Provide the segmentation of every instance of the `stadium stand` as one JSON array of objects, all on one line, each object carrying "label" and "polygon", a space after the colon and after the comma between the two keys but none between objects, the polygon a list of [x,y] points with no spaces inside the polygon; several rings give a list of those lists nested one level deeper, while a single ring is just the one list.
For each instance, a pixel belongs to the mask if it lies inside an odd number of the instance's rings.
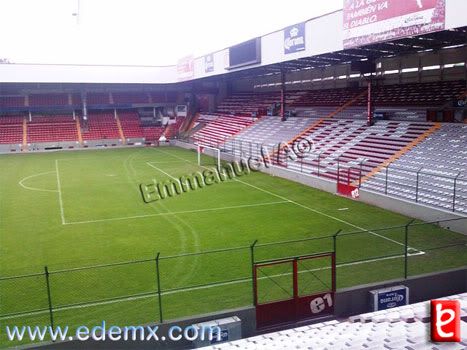
[{"label": "stadium stand", "polygon": [[[264,117],[251,127],[238,134],[225,146],[226,150],[241,156],[243,150],[249,150],[249,143],[253,144],[253,154],[257,155],[260,146],[266,146],[271,153],[274,147],[280,143],[293,142],[297,135],[313,142],[315,151],[303,158],[288,162],[285,154],[279,156],[281,164],[293,170],[305,171],[310,174],[322,176],[335,180],[337,176],[338,157],[342,165],[359,167],[362,160],[362,175],[364,175],[385,161],[432,128],[433,123],[414,123],[390,121],[381,121],[372,126],[367,126],[363,120],[334,120],[330,118],[319,120],[312,118],[290,118],[283,123],[278,117]],[[352,179],[358,179],[359,173],[352,173]]]},{"label": "stadium stand", "polygon": [[170,139],[175,138],[179,131],[181,126],[185,119],[184,117],[177,117],[175,123],[171,124],[168,125],[164,133],[164,136],[168,139]]},{"label": "stadium stand", "polygon": [[[417,83],[394,85],[382,85],[374,89],[373,93],[373,97],[376,106],[441,106],[447,101],[455,99],[465,91],[465,80],[456,80],[454,81],[439,81],[424,83]],[[365,105],[366,101],[363,97],[359,102],[360,105]]]},{"label": "stadium stand", "polygon": [[118,112],[118,114],[120,121],[123,133],[125,138],[144,138],[143,130],[140,124],[140,120],[137,112],[133,111],[126,111],[124,112]]},{"label": "stadium stand", "polygon": [[[172,92],[147,92],[119,91],[117,92],[90,92],[86,93],[86,101],[88,105],[110,106],[138,104],[165,103],[175,103],[177,98],[177,94]],[[82,107],[82,101],[81,94],[75,93],[33,93],[35,94],[15,95],[0,95],[0,108],[12,108],[31,107],[37,110],[37,107],[61,107],[71,106]]]},{"label": "stadium stand", "polygon": [[205,127],[193,134],[193,139],[197,142],[202,144],[216,146],[224,143],[228,139],[253,123],[253,119],[250,117],[223,115],[207,118],[212,121],[207,123]]},{"label": "stadium stand", "polygon": [[[467,124],[442,124],[439,130],[431,135],[417,146],[390,165],[389,170],[383,168],[363,183],[363,187],[379,192],[449,210],[454,210],[467,213],[467,175],[464,171],[467,167]],[[454,199],[454,182],[456,182],[456,193]],[[386,186],[386,176],[388,181],[388,186]],[[417,187],[417,176],[419,181]]]},{"label": "stadium stand", "polygon": [[23,139],[23,116],[4,116],[0,118],[0,144],[18,144],[22,143]]},{"label": "stadium stand", "polygon": [[112,94],[113,96],[113,100],[114,104],[136,104],[141,103],[139,104],[149,103],[149,98],[147,94],[145,93],[140,93],[120,92],[116,92]]},{"label": "stadium stand", "polygon": [[[367,126],[366,122],[359,120],[338,120],[326,119],[314,125],[299,137],[314,141],[315,149],[314,155],[310,160],[306,157],[287,165],[293,169],[304,168],[314,175],[318,175],[318,166],[320,176],[332,179],[337,179],[338,160],[343,165],[360,169],[360,162],[363,175],[389,159],[409,144],[429,131],[433,124],[427,123],[421,124],[415,123],[388,121],[380,121],[372,126]],[[361,175],[357,172],[350,175],[353,181]]]},{"label": "stadium stand", "polygon": [[27,139],[28,143],[45,142],[78,141],[76,123],[72,115],[55,115],[53,116],[33,116],[31,120],[27,124]]},{"label": "stadium stand", "polygon": [[[84,140],[97,140],[116,139],[120,138],[118,127],[113,112],[94,112],[89,115],[87,124],[88,126],[88,130],[83,130],[82,135]],[[81,122],[82,126],[84,124]]]},{"label": "stadium stand", "polygon": [[25,100],[24,96],[0,96],[0,107],[24,107],[25,105]]},{"label": "stadium stand", "polygon": [[40,106],[63,106],[68,105],[68,94],[33,94],[29,95],[29,106],[33,107]]},{"label": "stadium stand", "polygon": [[164,127],[148,126],[144,126],[143,128],[142,126],[143,136],[145,139],[146,143],[157,143],[164,132]]},{"label": "stadium stand", "polygon": [[342,88],[340,89],[309,90],[299,96],[290,104],[293,107],[325,106],[337,106],[342,105],[353,98],[357,97],[361,93],[367,91],[363,88]]},{"label": "stadium stand", "polygon": [[110,98],[110,94],[108,93],[88,93],[86,97],[88,105],[110,105],[111,103]]},{"label": "stadium stand", "polygon": [[[373,92],[377,111],[383,113],[386,120],[379,120],[371,127],[366,125],[366,90],[357,89],[312,90],[300,95],[287,107],[301,117],[291,117],[284,121],[277,117],[264,117],[251,126],[231,136],[224,149],[238,156],[242,154],[257,154],[261,145],[271,148],[282,142],[290,142],[299,136],[312,139],[316,148],[312,156],[285,164],[285,155],[279,156],[279,164],[294,170],[336,180],[338,166],[356,168],[350,175],[353,181],[370,174],[369,181],[363,181],[364,188],[448,210],[466,212],[467,194],[466,175],[462,172],[466,169],[465,138],[465,125],[445,124],[441,126],[426,121],[428,108],[441,105],[461,95],[465,89],[465,80],[412,84],[379,86]],[[237,94],[221,107],[238,113],[238,108],[253,111],[267,104],[258,105],[259,98],[249,94]],[[196,122],[207,126],[196,132],[195,136],[205,133],[216,143],[222,141],[208,133],[210,129],[218,125],[217,116],[203,115]],[[273,93],[257,94],[270,104],[268,98],[279,97]],[[389,163],[391,170],[388,178],[389,186],[385,185],[385,167]],[[338,107],[353,98],[352,104],[335,112]],[[421,168],[425,169],[419,175],[420,181],[417,186],[417,171]],[[454,178],[457,186],[454,201],[453,196]],[[434,172],[430,171],[435,165],[439,168]],[[318,120],[326,116],[333,118]],[[229,137],[228,133],[221,138]],[[214,132],[219,135],[223,132]]]},{"label": "stadium stand", "polygon": [[[222,114],[243,115],[250,116],[254,114],[258,116],[266,115],[267,108],[280,101],[280,92],[260,93],[252,93],[235,93],[223,100],[223,102],[218,106],[217,111]],[[292,104],[304,94],[302,90],[301,92],[292,92],[287,94],[286,103]]]},{"label": "stadium stand", "polygon": [[213,345],[206,349],[281,349],[386,349],[405,349],[409,350],[430,349],[436,350],[449,349],[461,350],[467,348],[467,293],[447,297],[442,299],[458,300],[461,304],[461,343],[433,343],[430,339],[430,315],[429,302],[422,302],[375,312],[352,316],[347,319],[328,321],[260,335],[235,341]]},{"label": "stadium stand", "polygon": [[286,142],[294,137],[315,121],[315,119],[302,117],[290,118],[286,121],[281,121],[281,119],[277,117],[266,116],[262,118],[248,128],[240,132],[232,138],[232,141],[225,145],[226,150],[233,151],[236,155],[240,156],[242,152],[241,146],[249,147],[249,143],[263,145],[271,148],[278,145],[281,142]]},{"label": "stadium stand", "polygon": [[74,106],[80,106],[82,105],[82,101],[81,96],[80,94],[71,94],[71,104]]}]

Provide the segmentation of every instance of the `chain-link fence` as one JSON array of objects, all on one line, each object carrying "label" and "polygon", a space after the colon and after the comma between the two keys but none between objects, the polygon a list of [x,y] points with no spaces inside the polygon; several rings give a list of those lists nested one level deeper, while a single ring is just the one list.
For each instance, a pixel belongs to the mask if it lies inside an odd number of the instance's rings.
[{"label": "chain-link fence", "polygon": [[[45,267],[42,272],[28,275],[0,277],[0,324],[3,329],[7,325],[67,325],[72,328],[81,325],[96,325],[105,320],[109,324],[141,324],[164,321],[199,314],[252,305],[252,272],[254,262],[332,251],[336,253],[337,281],[338,288],[402,278],[459,267],[467,265],[467,237],[442,227],[466,227],[467,218],[426,223],[410,221],[407,225],[352,232],[340,231],[303,239],[261,243],[256,241],[246,246],[168,256],[155,253],[153,258],[147,259],[58,270]],[[290,275],[271,267],[261,281],[261,289],[269,292],[269,297],[275,300],[286,296],[291,291],[280,286],[290,286]],[[306,261],[299,268],[306,288],[308,281],[315,290],[320,283],[327,284],[324,268]]]}]

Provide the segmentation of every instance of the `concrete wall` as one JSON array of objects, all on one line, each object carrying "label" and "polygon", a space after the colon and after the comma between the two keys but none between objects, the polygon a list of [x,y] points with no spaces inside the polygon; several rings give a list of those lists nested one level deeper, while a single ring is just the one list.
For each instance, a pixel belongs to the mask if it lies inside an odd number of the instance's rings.
[{"label": "concrete wall", "polygon": [[1,144],[0,147],[0,153],[8,153],[21,152],[21,144]]},{"label": "concrete wall", "polygon": [[[135,341],[120,342],[106,341],[99,342],[91,341],[85,341],[81,342],[76,340],[64,342],[48,343],[38,346],[32,346],[31,349],[52,349],[56,350],[89,349],[132,349],[136,350],[157,349],[188,349],[192,348],[191,342],[183,339],[176,342],[170,340],[157,342]],[[175,320],[171,320],[160,325],[157,333],[158,336],[167,335],[171,326],[176,325],[182,328],[195,324],[207,321],[235,316],[239,317],[242,322],[242,337],[248,337],[256,335],[255,314],[255,308],[251,306],[243,308],[228,310],[218,313],[212,313],[189,318]]]},{"label": "concrete wall", "polygon": [[339,290],[336,296],[335,317],[346,317],[372,311],[370,308],[370,291],[375,289],[386,288],[399,285],[404,285],[409,287],[409,300],[410,304],[451,295],[463,293],[467,291],[467,268],[462,268],[439,273],[435,273],[411,277],[406,280],[402,279],[394,280],[383,283],[370,284],[346,289]]},{"label": "concrete wall", "polygon": [[81,147],[79,143],[80,142],[74,141],[76,142],[56,142],[34,143],[29,143],[27,147],[28,151],[43,151],[47,149],[55,148],[70,149],[79,148]]},{"label": "concrete wall", "polygon": [[440,222],[440,226],[444,227],[456,232],[467,234],[467,216],[431,207],[402,199],[384,195],[370,191],[360,189],[360,201],[373,205],[414,218],[429,222],[440,220],[457,219],[461,219],[461,220],[446,222]]}]

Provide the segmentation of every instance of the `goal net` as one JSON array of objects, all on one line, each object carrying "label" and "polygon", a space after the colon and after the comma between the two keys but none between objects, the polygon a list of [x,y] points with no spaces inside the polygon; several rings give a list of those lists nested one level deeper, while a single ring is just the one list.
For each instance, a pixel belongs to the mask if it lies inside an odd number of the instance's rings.
[{"label": "goal net", "polygon": [[198,165],[201,166],[216,166],[217,169],[220,169],[221,163],[220,153],[220,149],[214,147],[203,145],[198,144],[197,147]]}]

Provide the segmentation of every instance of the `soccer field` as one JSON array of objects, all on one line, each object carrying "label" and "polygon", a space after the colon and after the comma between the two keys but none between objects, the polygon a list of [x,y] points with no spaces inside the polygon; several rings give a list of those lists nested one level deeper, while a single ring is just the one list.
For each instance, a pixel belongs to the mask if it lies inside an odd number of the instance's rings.
[{"label": "soccer field", "polygon": [[[172,147],[160,147],[9,155],[0,155],[0,336],[5,346],[4,325],[40,325],[49,323],[49,304],[53,304],[55,324],[74,326],[81,324],[95,325],[104,320],[109,324],[125,325],[159,322],[160,311],[157,293],[156,254],[160,253],[159,266],[163,320],[251,305],[252,301],[250,244],[258,240],[254,253],[257,261],[333,250],[333,233],[343,230],[337,241],[337,288],[404,277],[404,225],[411,221],[408,217],[334,195],[279,178],[256,172],[149,204],[143,202],[139,184],[179,177],[199,170],[196,152]],[[431,225],[412,225],[409,232],[409,276],[467,265],[465,236]],[[264,299],[286,297],[275,285],[288,282],[287,271],[275,271],[276,279]],[[315,273],[324,279],[329,270],[317,266]],[[48,298],[44,266],[49,270],[50,299]],[[317,281],[310,281],[311,291]]]}]

